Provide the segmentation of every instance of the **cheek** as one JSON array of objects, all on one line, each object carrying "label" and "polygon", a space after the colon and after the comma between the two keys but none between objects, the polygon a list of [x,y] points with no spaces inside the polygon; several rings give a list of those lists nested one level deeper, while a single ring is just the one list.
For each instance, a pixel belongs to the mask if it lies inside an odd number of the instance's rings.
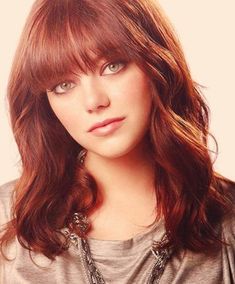
[{"label": "cheek", "polygon": [[70,103],[62,104],[57,101],[53,101],[53,99],[52,98],[49,102],[53,111],[61,123],[67,130],[70,133],[70,135],[73,130],[73,127],[79,124],[80,119],[79,115],[80,111],[74,103]]},{"label": "cheek", "polygon": [[148,79],[141,73],[138,73],[134,75],[136,76],[129,77],[128,80],[120,85],[120,93],[123,97],[122,103],[124,109],[128,107],[130,112],[137,112],[141,115],[142,115],[146,116],[149,112],[151,108],[152,102],[152,98],[150,84]]}]

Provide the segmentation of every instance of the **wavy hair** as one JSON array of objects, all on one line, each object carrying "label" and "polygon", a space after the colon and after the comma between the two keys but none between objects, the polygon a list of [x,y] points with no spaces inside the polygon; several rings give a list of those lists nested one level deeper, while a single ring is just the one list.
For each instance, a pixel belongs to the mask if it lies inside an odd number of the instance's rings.
[{"label": "wavy hair", "polygon": [[98,188],[95,180],[77,159],[82,147],[71,137],[52,111],[45,90],[59,83],[76,70],[83,72],[94,70],[97,62],[93,56],[112,59],[118,56],[136,63],[150,77],[153,88],[153,102],[150,127],[148,133],[155,166],[155,186],[157,201],[156,216],[164,218],[166,228],[175,247],[189,249],[195,251],[204,251],[217,246],[220,242],[216,229],[228,205],[221,186],[219,186],[219,177],[214,171],[207,144],[208,134],[208,108],[201,95],[198,86],[192,79],[179,42],[170,24],[158,5],[150,0],[99,0],[99,4],[93,0],[65,0],[61,1],[37,0],[34,4],[25,25],[13,64],[8,86],[8,97],[12,129],[20,152],[22,164],[22,173],[15,186],[11,220],[7,225],[1,239],[2,248],[16,235],[23,248],[43,253],[52,260],[67,248],[66,241],[59,233],[62,228],[68,225],[71,215],[78,211],[88,215],[94,208],[98,201]]}]

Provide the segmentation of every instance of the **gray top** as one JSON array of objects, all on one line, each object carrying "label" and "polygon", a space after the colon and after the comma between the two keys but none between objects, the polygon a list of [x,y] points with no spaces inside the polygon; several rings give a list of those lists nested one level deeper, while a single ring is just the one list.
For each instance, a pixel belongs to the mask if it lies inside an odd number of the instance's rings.
[{"label": "gray top", "polygon": [[[153,240],[159,240],[162,236],[164,232],[164,225],[160,223],[142,233],[137,235],[130,239],[122,241],[118,240],[114,241],[100,240],[89,238],[89,244],[92,256],[97,267],[100,271],[107,283],[118,284],[131,284],[135,283],[140,284],[145,284],[153,265],[155,259],[150,250]],[[71,245],[68,250],[61,255],[56,257],[55,261],[51,261],[43,255],[31,253],[32,260],[28,251],[21,246],[17,240],[14,240],[7,250],[7,255],[13,259],[9,262],[2,259],[0,254],[0,284],[16,284],[63,283],[76,284],[80,283],[89,284],[88,275],[81,251],[81,249]],[[160,284],[182,284],[186,283],[215,284],[230,284],[235,283],[235,220],[234,215],[225,220],[222,226],[222,238],[231,245],[222,247],[212,258],[201,253],[194,253],[187,251],[174,254],[167,264],[160,281]],[[9,221],[10,213],[10,198],[14,182],[10,182],[0,187],[0,223],[1,225]]]}]

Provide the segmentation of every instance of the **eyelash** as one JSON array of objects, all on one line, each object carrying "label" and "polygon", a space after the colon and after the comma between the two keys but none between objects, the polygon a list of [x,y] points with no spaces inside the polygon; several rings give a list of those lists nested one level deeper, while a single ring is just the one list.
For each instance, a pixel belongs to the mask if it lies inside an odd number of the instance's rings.
[{"label": "eyelash", "polygon": [[[65,81],[61,83],[60,83],[51,89],[51,93],[52,92],[57,95],[62,95],[69,91],[75,87],[76,83],[73,82],[68,80],[69,81]],[[57,88],[62,86],[64,84],[70,84],[74,85],[73,87],[69,88],[69,90],[61,92],[56,91]]]},{"label": "eyelash", "polygon": [[[74,88],[76,84],[72,81],[68,81],[70,80],[66,81],[60,83],[56,85],[52,88],[51,88],[50,92],[52,92],[57,95],[62,95],[66,93],[68,91]],[[115,65],[118,64],[123,65],[122,67],[118,69],[118,71],[111,73],[112,74],[116,74],[120,72],[119,71],[126,67],[127,62],[123,60],[118,60],[120,61],[114,61],[110,62],[103,67],[105,68],[102,68],[102,72],[100,73],[104,74],[103,73],[107,67],[111,65]],[[59,92],[55,90],[63,84],[65,84],[65,83],[74,85],[73,87],[69,88],[69,90],[63,92]],[[106,75],[110,75],[110,74],[106,74]]]},{"label": "eyelash", "polygon": [[[102,68],[102,74],[106,68],[111,65],[114,65],[119,64],[124,66],[121,68],[121,70],[125,67],[127,63],[127,62],[123,60],[118,60],[120,61],[116,61],[110,62],[104,66],[103,70]],[[111,74],[115,74],[118,73],[120,70],[120,69],[116,72],[115,72]]]}]

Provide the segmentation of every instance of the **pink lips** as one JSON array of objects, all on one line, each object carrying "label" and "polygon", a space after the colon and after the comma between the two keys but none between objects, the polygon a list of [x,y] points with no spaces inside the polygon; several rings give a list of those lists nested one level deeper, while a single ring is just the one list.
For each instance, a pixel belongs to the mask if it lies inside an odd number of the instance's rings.
[{"label": "pink lips", "polygon": [[117,117],[119,118],[115,118],[107,119],[101,122],[95,124],[87,131],[90,132],[91,132],[97,136],[103,136],[108,134],[112,132],[121,126],[121,123],[123,119],[124,121],[124,117]]}]

